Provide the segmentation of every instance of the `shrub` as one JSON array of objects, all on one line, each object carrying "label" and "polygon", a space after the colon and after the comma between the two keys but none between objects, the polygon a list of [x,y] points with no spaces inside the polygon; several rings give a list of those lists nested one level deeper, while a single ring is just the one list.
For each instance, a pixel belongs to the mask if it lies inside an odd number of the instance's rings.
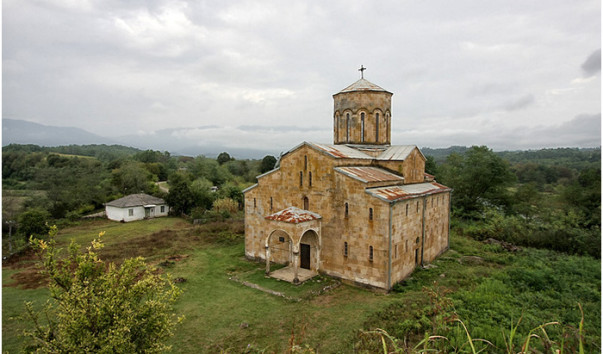
[{"label": "shrub", "polygon": [[219,199],[214,202],[212,210],[220,213],[223,215],[225,215],[221,213],[227,212],[230,214],[235,214],[238,210],[238,203],[232,199],[228,198],[222,198],[224,199]]},{"label": "shrub", "polygon": [[45,271],[51,279],[49,287],[54,302],[47,302],[44,313],[48,324],[44,326],[40,323],[31,303],[26,303],[27,315],[34,325],[34,330],[25,333],[35,340],[34,347],[26,349],[42,352],[109,352],[116,353],[157,352],[169,349],[164,341],[173,334],[172,329],[176,322],[172,310],[172,304],[181,291],[168,279],[164,279],[146,265],[142,257],[127,259],[119,267],[112,263],[107,264],[98,258],[96,251],[103,247],[101,239],[103,232],[91,244],[82,255],[79,251],[80,247],[72,242],[69,248],[67,257],[61,260],[57,259],[60,251],[55,247],[57,228],[53,226],[49,233],[50,237],[47,242],[31,238],[32,246],[37,249],[42,258]]}]

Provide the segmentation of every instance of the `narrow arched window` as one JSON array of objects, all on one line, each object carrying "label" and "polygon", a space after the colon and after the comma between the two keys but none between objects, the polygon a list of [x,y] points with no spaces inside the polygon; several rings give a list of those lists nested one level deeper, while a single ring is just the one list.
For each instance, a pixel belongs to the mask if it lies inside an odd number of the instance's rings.
[{"label": "narrow arched window", "polygon": [[254,209],[255,209],[257,205],[256,202],[256,198],[254,198]]},{"label": "narrow arched window", "polygon": [[348,255],[348,243],[346,242],[344,242],[344,257],[347,257]]},{"label": "narrow arched window", "polygon": [[303,200],[304,210],[309,210],[309,201],[308,197],[304,197]]},{"label": "narrow arched window", "polygon": [[349,207],[347,201],[345,204],[345,218],[347,218],[349,214]]},{"label": "narrow arched window", "polygon": [[347,117],[346,122],[347,125],[346,130],[346,141],[349,142],[351,133],[351,118],[349,113],[347,113],[346,116]]},{"label": "narrow arched window", "polygon": [[419,210],[419,203],[417,200],[416,207],[416,211],[418,214]]},{"label": "narrow arched window", "polygon": [[385,123],[386,137],[386,141],[389,141],[390,139],[390,130],[389,117],[386,113],[385,119]]},{"label": "narrow arched window", "polygon": [[375,128],[376,136],[375,141],[378,142],[379,142],[379,113],[376,113],[376,119]]},{"label": "narrow arched window", "polygon": [[361,142],[364,142],[364,138],[365,122],[365,114],[363,111],[361,114]]},{"label": "narrow arched window", "polygon": [[303,173],[301,170],[299,173],[299,186],[302,187],[303,185]]},{"label": "narrow arched window", "polygon": [[373,218],[373,208],[369,208],[369,220],[371,220],[372,222]]},{"label": "narrow arched window", "polygon": [[369,261],[372,262],[373,260],[373,246],[369,246]]},{"label": "narrow arched window", "polygon": [[274,210],[273,209],[273,199],[274,198],[270,197],[270,211]]},{"label": "narrow arched window", "polygon": [[309,172],[308,179],[309,183],[309,187],[312,187],[312,172]]},{"label": "narrow arched window", "polygon": [[304,157],[304,170],[307,170],[308,163],[308,159],[306,154]]},{"label": "narrow arched window", "polygon": [[408,212],[409,206],[407,203],[406,208],[406,216],[408,216]]}]

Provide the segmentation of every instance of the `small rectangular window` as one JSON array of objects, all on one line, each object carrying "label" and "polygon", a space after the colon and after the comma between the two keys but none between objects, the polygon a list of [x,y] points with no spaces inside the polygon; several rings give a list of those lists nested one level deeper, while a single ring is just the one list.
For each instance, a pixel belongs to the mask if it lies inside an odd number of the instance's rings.
[{"label": "small rectangular window", "polygon": [[373,209],[371,208],[369,208],[369,220],[373,220]]},{"label": "small rectangular window", "polygon": [[345,203],[345,218],[347,218],[349,214],[349,210],[348,203]]},{"label": "small rectangular window", "polygon": [[160,208],[160,212],[163,213],[165,213],[165,206],[161,206]]},{"label": "small rectangular window", "polygon": [[279,242],[284,243],[285,242],[285,238],[283,236],[279,236]]},{"label": "small rectangular window", "polygon": [[373,262],[373,246],[369,246],[369,261],[372,262]]},{"label": "small rectangular window", "polygon": [[348,255],[348,243],[346,242],[344,242],[344,257],[347,257]]},{"label": "small rectangular window", "polygon": [[407,203],[406,208],[406,216],[408,216],[408,212],[409,206]]},{"label": "small rectangular window", "polygon": [[309,181],[309,187],[312,187],[312,172],[309,172],[309,177],[308,175]]},{"label": "small rectangular window", "polygon": [[270,211],[274,210],[273,209],[273,199],[274,198],[270,197]]},{"label": "small rectangular window", "polygon": [[134,214],[134,210],[133,209],[129,209],[128,211],[128,215],[131,216],[135,215]]},{"label": "small rectangular window", "polygon": [[299,173],[299,183],[300,189],[303,185],[303,173],[301,170]]}]

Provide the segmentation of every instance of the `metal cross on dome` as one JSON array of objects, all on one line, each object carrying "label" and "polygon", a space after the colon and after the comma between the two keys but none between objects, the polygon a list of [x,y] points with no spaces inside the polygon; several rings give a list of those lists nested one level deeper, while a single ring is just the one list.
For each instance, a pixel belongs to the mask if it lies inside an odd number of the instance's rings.
[{"label": "metal cross on dome", "polygon": [[362,64],[360,69],[357,70],[361,72],[361,79],[363,79],[363,73],[365,69],[366,71],[366,69]]}]

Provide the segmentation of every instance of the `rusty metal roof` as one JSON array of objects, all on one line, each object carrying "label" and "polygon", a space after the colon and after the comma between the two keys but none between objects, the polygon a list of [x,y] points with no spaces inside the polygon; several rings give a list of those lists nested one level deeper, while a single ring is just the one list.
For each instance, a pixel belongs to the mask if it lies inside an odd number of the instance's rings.
[{"label": "rusty metal roof", "polygon": [[391,202],[419,197],[427,195],[451,191],[451,189],[436,182],[430,182],[428,183],[423,183],[386,187],[382,187],[367,189],[367,193],[385,201]]},{"label": "rusty metal roof", "polygon": [[[416,147],[418,149],[416,145],[393,145],[383,152],[376,158],[379,160],[405,160]],[[422,154],[419,149],[420,154]]]},{"label": "rusty metal roof", "polygon": [[321,219],[322,218],[319,214],[306,210],[300,209],[296,207],[289,207],[285,209],[265,217],[266,219],[270,220],[279,221],[296,224],[309,221]]},{"label": "rusty metal roof", "polygon": [[383,169],[374,167],[363,166],[361,167],[336,167],[335,170],[344,174],[350,177],[358,180],[365,183],[376,182],[403,182],[404,178],[395,174],[389,172]]},{"label": "rusty metal roof", "polygon": [[374,158],[364,153],[346,145],[323,144],[317,143],[308,143],[312,146],[334,157],[339,158],[367,159],[372,159]]},{"label": "rusty metal roof", "polygon": [[360,79],[349,86],[340,91],[339,93],[358,91],[374,91],[389,92],[365,79],[362,78]]}]

